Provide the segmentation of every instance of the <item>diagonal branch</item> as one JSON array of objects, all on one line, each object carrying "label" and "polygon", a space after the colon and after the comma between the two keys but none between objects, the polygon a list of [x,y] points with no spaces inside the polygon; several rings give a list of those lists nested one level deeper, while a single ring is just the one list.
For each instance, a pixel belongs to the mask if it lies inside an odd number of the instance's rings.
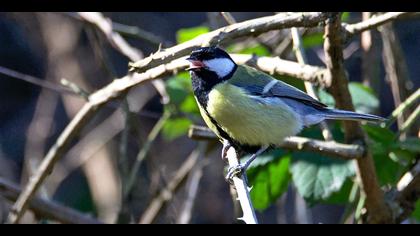
[{"label": "diagonal branch", "polygon": [[388,12],[381,15],[376,16],[372,17],[369,19],[358,23],[352,24],[347,24],[343,23],[342,25],[346,32],[346,34],[344,38],[347,39],[355,35],[367,30],[373,29],[379,26],[389,22],[395,20],[405,17],[410,16],[417,14],[418,13],[412,12]]},{"label": "diagonal branch", "polygon": [[398,191],[397,195],[395,199],[399,206],[402,211],[399,211],[395,222],[399,223],[404,220],[412,213],[415,208],[416,202],[420,197],[420,162],[418,161],[416,165],[408,172],[404,175],[398,183],[397,187]]},{"label": "diagonal branch", "polygon": [[[70,208],[66,207],[54,202],[45,200],[38,198],[34,198],[29,202],[29,206],[34,212],[37,215],[66,224],[101,224],[103,223],[93,218]],[[0,195],[11,201],[15,201],[19,195],[21,191],[19,187],[5,179],[0,178]]]},{"label": "diagonal branch", "polygon": [[[305,52],[303,46],[302,39],[297,28],[293,27],[292,29],[291,27],[291,33],[296,57],[299,64],[303,65],[307,64],[307,60]],[[332,134],[327,125],[326,121],[322,121],[319,125],[320,127],[325,140],[329,141],[333,140],[333,138]],[[304,84],[306,91],[309,95],[317,100],[319,100],[319,99],[315,91],[313,84],[305,80]]]},{"label": "diagonal branch", "polygon": [[328,14],[317,12],[313,12],[309,13],[297,13],[284,16],[284,14],[258,18],[227,26],[219,29],[199,36],[191,40],[173,47],[162,50],[146,58],[131,64],[131,71],[141,72],[161,64],[166,63],[180,57],[185,56],[195,48],[202,46],[214,45],[228,42],[240,37],[256,35],[269,31],[292,27],[314,27],[327,18]]},{"label": "diagonal branch", "polygon": [[187,159],[177,171],[174,176],[171,180],[159,193],[151,202],[139,220],[139,224],[149,224],[153,222],[163,207],[173,196],[177,189],[181,187],[182,183],[184,183],[191,172],[196,165],[200,155],[202,155],[203,150],[197,147],[190,155]]},{"label": "diagonal branch", "polygon": [[[327,20],[325,30],[325,40],[324,44],[325,56],[325,60],[332,79],[332,83],[329,90],[336,102],[338,108],[346,110],[354,111],[354,108],[348,87],[348,80],[343,63],[343,46],[342,29],[340,21],[340,14],[337,13]],[[372,223],[383,223],[392,222],[390,209],[385,202],[384,195],[379,185],[372,156],[367,148],[366,153],[362,158],[357,159],[358,175],[361,179],[364,192],[366,194],[367,222]],[[347,142],[352,143],[357,142],[366,143],[365,135],[359,123],[344,121],[345,137]]]}]

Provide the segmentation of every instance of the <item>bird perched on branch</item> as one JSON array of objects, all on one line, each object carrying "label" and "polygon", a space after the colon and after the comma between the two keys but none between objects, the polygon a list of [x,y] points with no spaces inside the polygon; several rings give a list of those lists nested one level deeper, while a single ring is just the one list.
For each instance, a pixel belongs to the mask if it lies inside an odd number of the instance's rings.
[{"label": "bird perched on branch", "polygon": [[328,108],[327,106],[298,89],[293,87],[249,66],[243,65],[237,65],[225,51],[217,47],[203,47],[193,51],[187,59],[190,63],[189,69],[191,77],[194,94],[202,116],[207,125],[223,142],[222,158],[224,158],[228,149],[232,146],[237,150],[252,154],[246,162],[230,169],[226,178],[230,179],[247,168],[256,157],[271,147],[281,144],[285,137],[296,135],[306,126],[313,125],[327,119],[339,120],[372,121],[383,121],[384,119],[378,116]]}]

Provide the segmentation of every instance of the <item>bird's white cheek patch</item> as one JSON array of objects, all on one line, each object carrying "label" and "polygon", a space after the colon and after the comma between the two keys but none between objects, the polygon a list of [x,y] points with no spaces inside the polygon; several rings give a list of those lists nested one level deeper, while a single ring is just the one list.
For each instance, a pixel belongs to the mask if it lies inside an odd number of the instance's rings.
[{"label": "bird's white cheek patch", "polygon": [[212,71],[214,71],[220,78],[224,77],[230,73],[231,73],[234,68],[235,65],[234,64],[230,59],[226,58],[217,58],[215,59],[208,60],[203,62],[206,66],[208,68]]}]

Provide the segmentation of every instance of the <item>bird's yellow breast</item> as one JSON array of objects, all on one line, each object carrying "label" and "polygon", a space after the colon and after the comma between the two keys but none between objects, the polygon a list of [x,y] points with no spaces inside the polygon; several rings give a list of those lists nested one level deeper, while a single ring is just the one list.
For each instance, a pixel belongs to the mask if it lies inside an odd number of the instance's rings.
[{"label": "bird's yellow breast", "polygon": [[[299,116],[279,98],[262,98],[250,96],[241,88],[225,82],[217,85],[211,90],[208,96],[208,100],[206,109],[210,115],[231,138],[242,144],[253,145],[259,145],[280,144],[285,137],[297,134],[302,128],[302,123]],[[201,109],[207,125],[217,134],[216,126],[212,124],[210,119],[205,115],[203,109]]]}]

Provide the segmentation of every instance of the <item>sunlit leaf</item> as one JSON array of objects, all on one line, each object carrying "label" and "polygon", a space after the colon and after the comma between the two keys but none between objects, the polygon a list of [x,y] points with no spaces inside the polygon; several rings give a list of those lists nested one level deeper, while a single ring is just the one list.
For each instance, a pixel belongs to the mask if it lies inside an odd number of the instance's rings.
[{"label": "sunlit leaf", "polygon": [[205,26],[197,26],[199,27],[186,28],[178,30],[176,35],[177,41],[177,43],[182,43],[190,40],[202,34],[207,33],[209,32],[209,28]]},{"label": "sunlit leaf", "polygon": [[291,159],[291,155],[286,155],[277,149],[276,151],[258,157],[248,170],[247,175],[252,189],[250,193],[254,207],[259,210],[264,210],[278,199],[287,189],[290,178],[289,167]]},{"label": "sunlit leaf", "polygon": [[341,15],[341,21],[343,22],[347,22],[349,20],[350,16],[350,12],[343,12]]},{"label": "sunlit leaf", "polygon": [[378,109],[379,105],[379,101],[375,95],[372,89],[360,83],[356,82],[352,82],[350,83],[349,84],[349,89],[353,102],[354,105],[357,112],[366,113],[373,113]]},{"label": "sunlit leaf", "polygon": [[189,119],[185,118],[171,118],[167,120],[166,121],[163,127],[162,132],[163,136],[168,140],[172,140],[177,138],[188,133],[189,128],[192,123]]},{"label": "sunlit leaf", "polygon": [[301,152],[293,154],[293,163],[291,169],[293,182],[295,185],[299,193],[310,205],[323,200],[326,200],[332,196],[332,194],[340,191],[347,178],[355,175],[355,171],[354,162],[334,159],[328,157],[324,157],[316,153],[310,153]]},{"label": "sunlit leaf", "polygon": [[418,221],[420,221],[420,199],[416,201],[415,210],[412,212],[411,217],[415,218]]},{"label": "sunlit leaf", "polygon": [[369,139],[368,147],[371,151],[375,164],[378,178],[381,185],[391,184],[395,184],[401,176],[404,169],[402,167],[395,159],[396,158],[391,158],[390,153],[392,150],[392,146],[396,139],[395,134],[387,128],[380,127],[376,125],[367,124],[362,127],[368,135]]},{"label": "sunlit leaf", "polygon": [[322,46],[324,41],[323,37],[323,33],[321,32],[317,33],[315,33],[307,35],[304,35],[302,38],[302,44],[305,49],[312,48],[318,46]]}]

